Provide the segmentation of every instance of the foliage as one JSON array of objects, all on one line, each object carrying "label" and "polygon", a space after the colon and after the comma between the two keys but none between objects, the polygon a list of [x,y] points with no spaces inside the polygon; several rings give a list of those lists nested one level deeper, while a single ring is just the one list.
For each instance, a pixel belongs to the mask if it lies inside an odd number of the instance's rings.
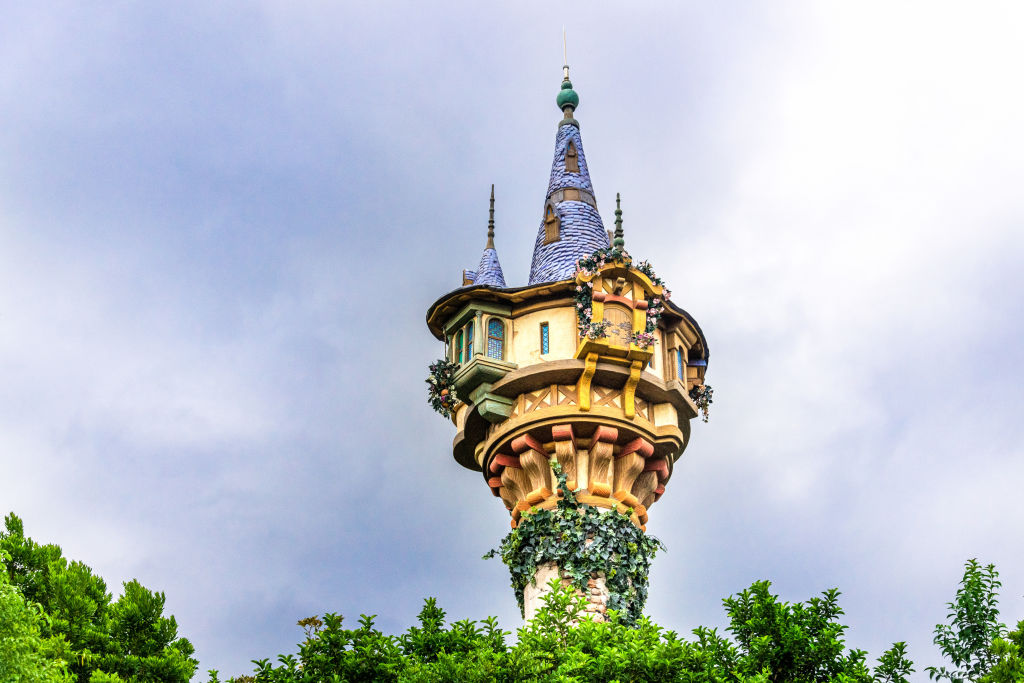
[{"label": "foliage", "polygon": [[588,322],[579,324],[579,330],[581,335],[587,339],[592,340],[597,340],[607,338],[612,324],[606,320],[597,320],[599,321],[588,320]]},{"label": "foliage", "polygon": [[738,594],[723,601],[730,619],[728,630],[735,636],[740,655],[738,668],[746,675],[751,676],[759,672],[770,672],[768,681],[905,681],[912,671],[912,663],[905,657],[905,643],[897,643],[883,655],[873,678],[864,662],[866,655],[864,651],[852,649],[846,652],[843,638],[846,627],[836,620],[844,613],[838,604],[839,591],[835,589],[826,590],[820,598],[813,598],[804,603],[781,603],[769,592],[770,582],[760,581]]},{"label": "foliage", "polygon": [[638,332],[633,332],[631,323],[622,323],[621,326],[628,336],[630,343],[641,349],[647,349],[654,345],[657,341],[655,335],[651,332],[644,331]]},{"label": "foliage", "polygon": [[560,497],[554,510],[532,508],[523,514],[517,526],[502,541],[499,548],[491,550],[484,558],[491,558],[498,554],[509,568],[513,587],[521,610],[524,606],[523,593],[527,584],[533,582],[538,565],[554,561],[561,570],[570,576],[574,586],[581,591],[586,590],[588,580],[600,573],[604,574],[609,595],[607,608],[621,611],[623,623],[634,624],[640,617],[646,600],[650,562],[663,545],[659,540],[644,533],[630,521],[631,510],[624,514],[579,503],[574,492],[568,489],[565,474],[556,463],[552,465],[557,477]]},{"label": "foliage", "polygon": [[1019,621],[1015,630],[1003,637],[994,638],[991,648],[993,663],[989,673],[979,680],[983,683],[1018,683],[1024,680],[1024,621]]},{"label": "foliage", "polygon": [[0,571],[0,683],[64,683],[72,680],[65,661],[59,657],[60,643],[44,637],[41,632],[47,620],[38,605],[28,602],[10,582],[5,571]]},{"label": "foliage", "polygon": [[713,402],[713,389],[710,385],[702,384],[691,389],[689,393],[690,397],[695,403],[697,407],[701,412],[703,422],[707,423],[709,420],[709,414],[710,406]]},{"label": "foliage", "polygon": [[446,418],[450,417],[456,405],[460,400],[456,392],[454,378],[460,365],[446,359],[439,359],[429,365],[429,377],[425,380],[428,385],[428,404],[437,412]]},{"label": "foliage", "polygon": [[976,559],[969,559],[966,564],[963,577],[954,601],[949,603],[948,624],[936,624],[934,642],[955,668],[948,671],[945,666],[926,668],[931,679],[960,683],[964,681],[980,681],[989,673],[996,661],[997,656],[992,645],[995,640],[1001,640],[1007,628],[998,619],[998,589],[1002,586],[994,565],[981,566]]},{"label": "foliage", "polygon": [[[690,641],[643,618],[630,627],[619,613],[611,612],[609,623],[580,618],[585,601],[578,592],[554,579],[534,620],[518,630],[517,643],[510,645],[492,617],[483,622],[461,621],[445,626],[445,613],[429,598],[419,616],[419,623],[400,636],[387,636],[373,628],[373,618],[363,616],[358,629],[344,630],[340,615],[325,615],[320,629],[309,630],[296,655],[278,655],[276,665],[265,659],[256,661],[255,676],[232,679],[238,683],[306,683],[334,681],[393,681],[405,683],[478,682],[539,683],[549,681],[592,683],[616,681],[703,683],[805,683],[816,681],[839,683],[905,683],[913,669],[900,642],[882,656],[873,672],[866,666],[864,651],[846,650],[841,638],[845,628],[834,619],[843,613],[835,603],[837,592],[827,591],[824,598],[793,605],[778,602],[763,581],[726,603],[736,642],[708,628],[696,628]],[[211,672],[210,683],[221,683],[216,672]]]},{"label": "foliage", "polygon": [[57,545],[41,545],[25,536],[22,520],[10,513],[5,519],[5,529],[0,534],[0,553],[3,557],[3,578],[28,604],[37,605],[43,618],[38,624],[41,637],[47,640],[51,658],[68,662],[68,669],[79,683],[114,683],[121,680],[169,683],[184,683],[190,680],[196,668],[192,647],[188,640],[177,637],[177,625],[173,616],[163,617],[165,594],[150,591],[136,581],[124,583],[124,594],[114,603],[104,581],[82,562],[66,561]]}]

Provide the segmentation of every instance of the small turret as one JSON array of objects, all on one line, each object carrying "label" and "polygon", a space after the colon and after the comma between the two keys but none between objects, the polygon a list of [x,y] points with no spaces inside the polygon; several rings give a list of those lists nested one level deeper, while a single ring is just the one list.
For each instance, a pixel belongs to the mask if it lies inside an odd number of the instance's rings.
[{"label": "small turret", "polygon": [[463,271],[463,285],[469,285],[488,286],[505,288],[506,284],[494,242],[494,187],[492,183],[491,187],[487,242],[476,271]]}]

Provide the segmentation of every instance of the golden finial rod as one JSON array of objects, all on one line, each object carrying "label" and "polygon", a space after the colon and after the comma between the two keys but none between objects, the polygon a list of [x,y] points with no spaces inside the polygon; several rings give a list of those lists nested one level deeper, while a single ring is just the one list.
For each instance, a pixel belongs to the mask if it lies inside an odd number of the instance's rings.
[{"label": "golden finial rod", "polygon": [[563,65],[564,79],[569,81],[569,69],[567,57],[566,36],[566,31],[563,25]]}]

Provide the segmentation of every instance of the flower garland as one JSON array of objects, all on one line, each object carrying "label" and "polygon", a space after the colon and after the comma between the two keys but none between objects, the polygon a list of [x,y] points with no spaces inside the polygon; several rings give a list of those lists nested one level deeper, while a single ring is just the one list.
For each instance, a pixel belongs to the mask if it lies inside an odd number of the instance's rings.
[{"label": "flower garland", "polygon": [[[632,343],[643,349],[647,349],[655,343],[655,332],[664,310],[664,302],[670,298],[671,292],[654,272],[653,267],[645,260],[633,265],[631,256],[623,249],[610,247],[597,250],[590,255],[579,258],[576,264],[576,274],[592,278],[609,262],[619,262],[628,267],[633,267],[649,278],[654,285],[662,287],[662,297],[648,296],[647,302],[645,331],[634,333],[630,325],[626,331]],[[574,304],[576,309],[580,334],[587,339],[594,340],[607,338],[611,324],[606,321],[592,321],[593,280],[588,280],[582,284],[577,284],[574,294]]]},{"label": "flower garland", "polygon": [[702,419],[706,424],[709,420],[709,409],[712,402],[713,389],[710,385],[702,384],[691,389],[689,393],[690,398],[694,401],[697,407],[702,413]]},{"label": "flower garland", "polygon": [[561,495],[554,510],[533,508],[523,514],[517,527],[504,538],[498,548],[490,550],[483,558],[488,559],[499,555],[510,571],[512,583],[521,611],[524,606],[524,588],[534,580],[537,567],[547,562],[555,562],[561,571],[570,576],[574,587],[584,594],[587,590],[587,581],[597,572],[604,572],[609,596],[607,607],[619,611],[625,623],[634,624],[640,619],[647,596],[649,564],[658,551],[665,547],[660,540],[646,534],[632,523],[629,516],[613,510],[606,511],[577,501],[576,492],[568,490],[565,474],[556,462],[553,466]]},{"label": "flower garland", "polygon": [[454,377],[460,365],[445,359],[439,359],[429,365],[429,377],[425,380],[428,385],[428,404],[438,413],[447,418],[451,416],[455,406],[460,401],[455,388]]}]

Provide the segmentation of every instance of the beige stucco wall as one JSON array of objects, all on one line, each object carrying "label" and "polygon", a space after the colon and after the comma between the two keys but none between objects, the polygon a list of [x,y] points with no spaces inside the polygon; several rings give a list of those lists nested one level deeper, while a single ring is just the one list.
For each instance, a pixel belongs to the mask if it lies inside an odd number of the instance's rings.
[{"label": "beige stucco wall", "polygon": [[654,375],[660,379],[664,379],[664,375],[665,359],[663,334],[661,330],[655,330],[656,342],[654,348],[653,367],[649,364],[644,371]]},{"label": "beige stucco wall", "polygon": [[677,411],[673,405],[669,403],[659,403],[654,405],[653,418],[654,425],[658,427],[667,425],[678,426],[678,415]]},{"label": "beige stucco wall", "polygon": [[[573,358],[576,352],[577,340],[576,314],[571,306],[544,309],[524,314],[513,319],[513,330],[510,348],[512,353],[508,359],[522,367],[548,361]],[[540,352],[540,325],[543,321],[549,323],[549,354],[542,356]]]}]

